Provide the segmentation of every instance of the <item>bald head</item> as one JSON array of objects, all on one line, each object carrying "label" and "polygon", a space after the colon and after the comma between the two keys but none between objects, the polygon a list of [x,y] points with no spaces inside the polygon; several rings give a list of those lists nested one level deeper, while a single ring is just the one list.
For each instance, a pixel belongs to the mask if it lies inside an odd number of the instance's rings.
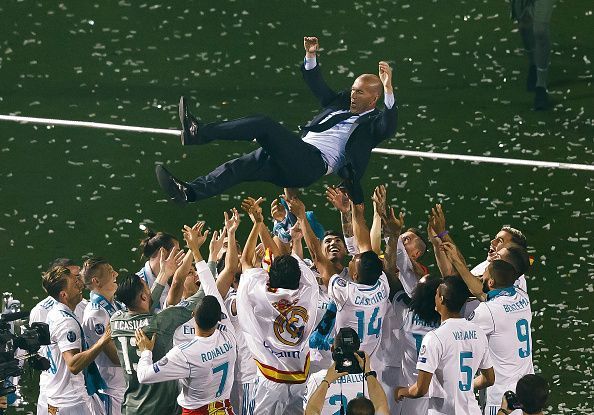
[{"label": "bald head", "polygon": [[357,77],[352,86],[351,91],[351,100],[350,111],[357,114],[365,112],[374,109],[380,96],[383,94],[383,85],[379,77],[373,74],[363,74]]}]

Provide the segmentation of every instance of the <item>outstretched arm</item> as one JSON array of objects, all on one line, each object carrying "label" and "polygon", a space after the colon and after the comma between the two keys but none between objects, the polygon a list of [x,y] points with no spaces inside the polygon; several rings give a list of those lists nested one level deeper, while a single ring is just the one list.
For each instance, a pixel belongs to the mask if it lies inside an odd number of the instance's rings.
[{"label": "outstretched arm", "polygon": [[[326,107],[339,96],[339,95],[328,86],[324,80],[321,73],[320,68],[316,61],[316,53],[319,49],[319,43],[317,37],[304,37],[304,46],[306,53],[306,61],[302,66],[302,74],[306,83],[312,92],[320,102],[322,107]],[[310,64],[314,64],[313,68]]]},{"label": "outstretched arm", "polygon": [[263,199],[259,197],[258,201],[250,206],[247,213],[253,218],[253,226],[244,247],[241,258],[242,271],[244,272],[249,269],[254,268],[253,260],[255,253],[258,237],[260,226],[262,226],[263,222],[262,210],[259,204]]},{"label": "outstretched arm", "polygon": [[356,238],[360,253],[372,250],[371,240],[369,230],[366,223],[364,215],[364,203],[354,205],[351,201],[351,208],[353,219],[353,227],[354,237]]},{"label": "outstretched arm", "polygon": [[444,242],[442,246],[447,256],[468,287],[469,291],[478,299],[481,301],[486,301],[486,296],[483,290],[483,285],[481,280],[470,273],[470,272],[466,266],[459,251],[455,245],[449,242]]},{"label": "outstretched arm", "polygon": [[225,298],[230,288],[239,269],[238,253],[236,239],[236,231],[240,222],[238,211],[234,208],[230,213],[224,212],[225,223],[225,227],[228,237],[228,246],[225,258],[225,266],[216,281],[217,288],[222,298]]},{"label": "outstretched arm", "polygon": [[379,255],[381,252],[382,226],[382,217],[385,217],[386,213],[386,190],[384,185],[380,185],[375,188],[372,199],[373,201],[374,213],[372,225],[370,232],[372,247],[374,251]]},{"label": "outstretched arm", "polygon": [[330,185],[326,190],[326,199],[340,212],[342,231],[344,237],[347,250],[350,255],[354,255],[358,253],[356,242],[353,235],[352,217],[350,201],[346,193],[339,188]]},{"label": "outstretched arm", "polygon": [[401,211],[398,218],[395,216],[394,209],[390,207],[390,213],[382,216],[382,221],[387,239],[387,243],[385,255],[386,271],[390,288],[390,298],[393,298],[396,292],[402,289],[403,285],[399,280],[400,273],[398,267],[398,242],[401,231],[404,224],[404,215]]},{"label": "outstretched arm", "polygon": [[313,231],[306,217],[304,205],[302,201],[296,198],[287,201],[291,211],[297,218],[303,233],[305,241],[314,262],[323,282],[327,286],[331,277],[334,273],[334,269],[332,263],[323,254],[320,242]]}]

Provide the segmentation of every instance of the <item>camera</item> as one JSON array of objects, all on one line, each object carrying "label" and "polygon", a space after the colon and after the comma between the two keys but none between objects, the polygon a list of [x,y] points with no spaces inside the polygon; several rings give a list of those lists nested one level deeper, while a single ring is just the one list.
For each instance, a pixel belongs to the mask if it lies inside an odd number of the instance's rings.
[{"label": "camera", "polygon": [[27,361],[30,367],[39,371],[49,369],[50,365],[49,360],[37,354],[41,346],[50,344],[50,338],[49,327],[46,323],[36,322],[29,326],[24,323],[29,316],[29,312],[20,311],[20,302],[13,299],[11,293],[4,293],[3,300],[2,314],[0,314],[0,383],[0,396],[4,396],[14,392],[16,388],[7,382],[8,386],[3,386],[5,379],[20,376],[23,372],[22,361]]},{"label": "camera", "polygon": [[364,359],[364,353],[359,350],[360,344],[360,340],[356,332],[351,327],[345,327],[340,329],[334,339],[334,348],[332,352],[332,357],[336,364],[336,370],[339,372],[346,372],[350,374],[354,374],[363,373],[364,368],[360,367],[359,363],[355,357],[355,353]]},{"label": "camera", "polygon": [[513,391],[509,390],[504,393],[505,399],[506,399],[508,408],[513,410],[518,409],[522,409],[523,405],[519,402],[517,395]]}]

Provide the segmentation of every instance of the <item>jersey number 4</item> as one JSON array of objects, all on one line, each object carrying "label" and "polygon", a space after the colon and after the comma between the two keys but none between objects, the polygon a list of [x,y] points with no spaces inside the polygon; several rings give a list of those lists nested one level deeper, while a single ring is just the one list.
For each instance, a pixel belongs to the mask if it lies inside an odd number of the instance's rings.
[{"label": "jersey number 4", "polygon": [[377,318],[379,307],[375,307],[373,311],[369,320],[366,325],[366,315],[365,311],[358,311],[355,313],[358,320],[358,335],[361,342],[363,342],[365,336],[375,335],[377,339],[381,332],[381,328],[382,318]]}]

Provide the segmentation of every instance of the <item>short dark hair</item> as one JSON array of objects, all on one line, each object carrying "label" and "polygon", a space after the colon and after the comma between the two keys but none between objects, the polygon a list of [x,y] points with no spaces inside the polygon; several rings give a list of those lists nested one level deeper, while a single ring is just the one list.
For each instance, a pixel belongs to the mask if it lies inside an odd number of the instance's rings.
[{"label": "short dark hair", "polygon": [[440,277],[430,275],[420,280],[414,290],[408,307],[420,318],[427,323],[440,323],[441,317],[435,309],[435,294],[442,281]]},{"label": "short dark hair", "polygon": [[517,272],[516,278],[524,274],[529,270],[530,266],[530,258],[526,248],[518,244],[512,243],[503,247],[508,250],[508,255],[506,256],[505,261],[510,263],[514,267]]},{"label": "short dark hair", "polygon": [[465,303],[470,295],[470,291],[461,276],[455,275],[444,277],[442,282],[438,287],[440,294],[443,298],[443,303],[450,312],[459,313]]},{"label": "short dark hair", "polygon": [[60,266],[65,267],[73,266],[77,266],[77,263],[73,260],[69,258],[64,258],[60,257],[62,258],[57,258],[50,262],[47,269],[49,271],[56,267]]},{"label": "short dark hair", "polygon": [[100,272],[102,265],[108,264],[108,262],[105,258],[99,257],[92,257],[84,261],[80,274],[84,282],[88,287],[91,283],[92,278],[96,276]]},{"label": "short dark hair", "polygon": [[57,300],[59,300],[59,295],[61,291],[65,290],[68,283],[68,278],[71,274],[70,270],[64,266],[55,266],[42,275],[42,285],[47,294]]},{"label": "short dark hair", "polygon": [[518,400],[523,405],[523,411],[528,414],[535,414],[543,410],[549,395],[549,387],[547,382],[543,377],[533,374],[529,374],[522,377],[516,384],[516,393]]},{"label": "short dark hair", "polygon": [[205,295],[196,305],[194,312],[194,319],[199,328],[203,330],[209,330],[215,327],[221,319],[221,307],[216,297],[211,295]]},{"label": "short dark hair", "polygon": [[383,263],[376,253],[371,250],[359,254],[358,268],[357,270],[358,282],[362,284],[369,285],[373,285],[377,282],[383,271]]},{"label": "short dark hair", "polygon": [[521,246],[525,248],[527,248],[527,241],[525,235],[519,230],[510,226],[511,225],[504,225],[501,229],[501,231],[505,231],[511,235],[511,240],[512,242]]},{"label": "short dark hair", "polygon": [[142,255],[146,258],[150,258],[162,248],[163,248],[169,251],[174,247],[177,240],[173,235],[167,233],[161,232],[155,232],[151,229],[145,226],[144,231],[146,237],[140,241],[140,246],[142,251]]},{"label": "short dark hair", "polygon": [[328,236],[330,236],[339,237],[342,241],[346,245],[345,239],[343,233],[330,229],[328,230],[326,230],[323,235],[322,241]]},{"label": "short dark hair", "polygon": [[287,253],[286,255],[282,255],[275,258],[272,263],[269,270],[269,288],[282,288],[294,290],[299,288],[299,284],[301,276],[301,271],[297,259]]},{"label": "short dark hair", "polygon": [[375,415],[375,409],[372,401],[367,398],[363,396],[359,396],[349,401],[347,405],[346,412],[347,415]]},{"label": "short dark hair", "polygon": [[144,289],[143,281],[139,275],[133,274],[129,274],[121,280],[115,293],[115,297],[121,302],[125,304],[127,308],[133,307],[137,304],[138,297]]},{"label": "short dark hair", "polygon": [[489,274],[494,281],[497,287],[508,287],[513,285],[517,278],[517,272],[513,265],[501,259],[498,259],[491,262]]}]

